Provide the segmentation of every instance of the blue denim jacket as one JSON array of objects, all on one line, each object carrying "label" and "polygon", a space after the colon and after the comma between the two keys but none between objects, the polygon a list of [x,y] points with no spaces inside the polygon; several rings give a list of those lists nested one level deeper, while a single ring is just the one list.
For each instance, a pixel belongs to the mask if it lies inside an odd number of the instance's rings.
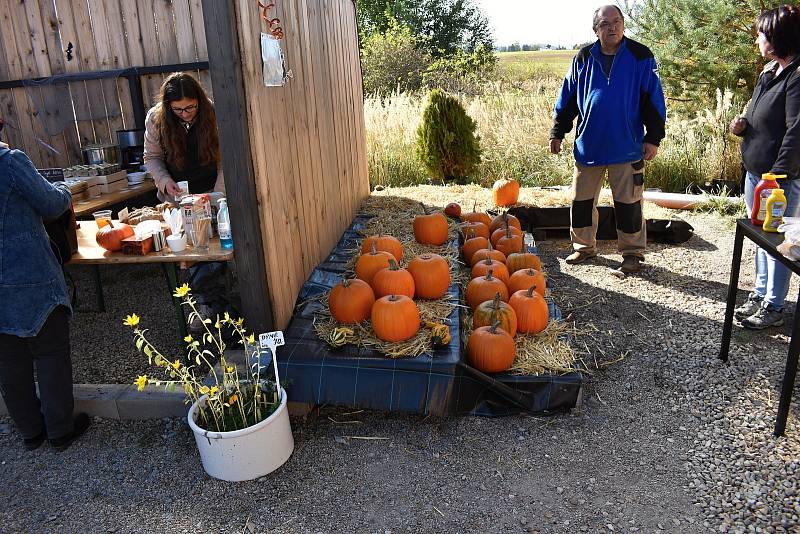
[{"label": "blue denim jacket", "polygon": [[30,338],[37,334],[52,311],[58,305],[70,306],[70,300],[62,268],[51,248],[49,239],[42,220],[58,217],[70,206],[71,198],[68,186],[62,182],[52,184],[40,175],[25,153],[0,146],[0,333]]}]

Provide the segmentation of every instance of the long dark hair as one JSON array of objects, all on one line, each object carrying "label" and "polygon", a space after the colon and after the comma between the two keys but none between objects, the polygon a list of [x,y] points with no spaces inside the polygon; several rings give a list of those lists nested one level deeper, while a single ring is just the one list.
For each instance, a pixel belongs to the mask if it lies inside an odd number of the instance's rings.
[{"label": "long dark hair", "polygon": [[757,30],[765,35],[773,49],[774,56],[784,59],[800,52],[800,8],[789,5],[782,5],[776,8],[765,11],[757,18]]},{"label": "long dark hair", "polygon": [[159,102],[156,106],[155,121],[167,158],[174,162],[178,169],[184,169],[186,165],[186,133],[179,119],[171,109],[171,103],[185,98],[196,99],[198,103],[198,111],[194,120],[194,126],[197,130],[198,140],[198,158],[201,165],[207,165],[216,164],[220,159],[220,153],[215,110],[203,88],[194,77],[187,73],[172,73],[162,84],[159,95]]}]

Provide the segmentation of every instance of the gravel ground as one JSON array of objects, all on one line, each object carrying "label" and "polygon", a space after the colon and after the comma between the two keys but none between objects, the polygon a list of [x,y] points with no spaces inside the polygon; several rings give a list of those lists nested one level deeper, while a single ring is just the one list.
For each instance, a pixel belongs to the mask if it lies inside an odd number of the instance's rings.
[{"label": "gravel ground", "polygon": [[[322,407],[293,422],[297,450],[284,468],[258,481],[236,484],[217,482],[204,475],[189,428],[180,420],[129,422],[97,420],[87,436],[61,455],[46,446],[33,453],[24,452],[7,418],[0,423],[0,532],[378,532],[395,531],[450,532],[798,532],[800,513],[797,476],[800,459],[800,399],[795,395],[785,438],[771,437],[788,343],[789,327],[753,334],[735,327],[728,366],[717,361],[734,230],[729,218],[682,213],[698,234],[683,246],[650,246],[645,271],[621,281],[610,273],[620,260],[613,243],[603,243],[596,263],[570,267],[563,262],[570,245],[562,241],[540,243],[553,292],[563,312],[582,330],[590,371],[580,410],[556,417],[438,418]],[[92,365],[80,360],[103,349],[117,355],[126,331],[116,325],[126,313],[137,311],[145,322],[173,319],[159,269],[107,273],[107,301],[132,300],[133,304],[109,306],[110,323],[98,314],[78,313],[75,327],[76,377],[111,377],[105,363]],[[128,280],[138,275],[154,289],[130,299]],[[751,260],[743,266],[741,288],[751,287]],[[387,438],[364,441],[347,436]],[[93,334],[102,320],[103,334]],[[798,294],[795,280],[789,295]]]}]

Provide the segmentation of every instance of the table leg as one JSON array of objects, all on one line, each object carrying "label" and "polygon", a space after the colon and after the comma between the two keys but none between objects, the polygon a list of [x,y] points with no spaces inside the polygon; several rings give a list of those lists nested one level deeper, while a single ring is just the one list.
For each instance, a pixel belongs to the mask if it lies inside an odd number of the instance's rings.
[{"label": "table leg", "polygon": [[178,322],[180,335],[182,341],[188,334],[188,332],[185,315],[182,306],[182,300],[179,298],[174,296],[174,291],[178,286],[177,267],[175,263],[169,262],[162,264],[167,279],[168,287],[172,300],[176,310],[176,315]]},{"label": "table leg", "polygon": [[727,362],[728,358],[734,311],[735,307],[743,245],[743,232],[737,223],[736,229],[733,254],[728,292],[726,303],[726,310],[723,328],[723,334],[719,357],[722,361]]},{"label": "table leg", "polygon": [[96,300],[99,312],[106,312],[100,269],[100,265],[96,264],[92,266],[96,295]]},{"label": "table leg", "polygon": [[782,436],[785,430],[798,366],[798,357],[800,354],[800,310],[796,309],[795,311],[791,337],[785,372],[781,388],[781,392],[776,423],[774,433],[776,437]]}]

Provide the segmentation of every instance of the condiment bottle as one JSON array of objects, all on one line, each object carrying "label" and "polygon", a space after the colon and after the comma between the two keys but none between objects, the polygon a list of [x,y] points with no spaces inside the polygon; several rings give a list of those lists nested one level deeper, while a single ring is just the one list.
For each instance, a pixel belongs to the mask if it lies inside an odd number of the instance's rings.
[{"label": "condiment bottle", "polygon": [[762,226],[766,217],[766,199],[770,196],[772,189],[780,188],[776,180],[778,178],[785,178],[785,175],[779,176],[769,173],[763,173],[761,179],[755,187],[753,195],[753,205],[751,215],[751,223],[754,225]]},{"label": "condiment bottle", "polygon": [[777,188],[772,190],[771,194],[766,201],[766,217],[761,228],[767,232],[777,232],[777,228],[783,223],[783,215],[786,209],[787,201],[782,189]]}]

